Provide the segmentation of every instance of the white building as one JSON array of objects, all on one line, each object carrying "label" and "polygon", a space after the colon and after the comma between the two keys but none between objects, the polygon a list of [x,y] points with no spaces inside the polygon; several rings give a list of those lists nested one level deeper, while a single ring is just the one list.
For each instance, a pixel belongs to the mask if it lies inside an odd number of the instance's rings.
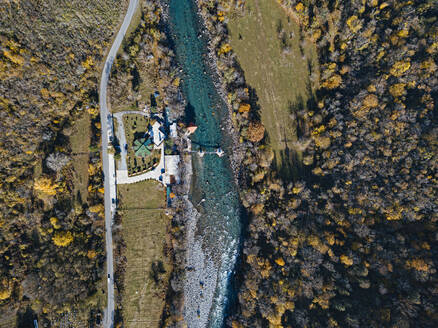
[{"label": "white building", "polygon": [[174,121],[174,123],[170,124],[169,128],[170,132],[170,137],[175,138],[177,138],[178,134],[177,136],[177,125]]},{"label": "white building", "polygon": [[165,137],[164,133],[160,130],[161,125],[160,123],[156,121],[152,126],[153,140],[154,143],[157,148],[163,141],[164,141]]}]

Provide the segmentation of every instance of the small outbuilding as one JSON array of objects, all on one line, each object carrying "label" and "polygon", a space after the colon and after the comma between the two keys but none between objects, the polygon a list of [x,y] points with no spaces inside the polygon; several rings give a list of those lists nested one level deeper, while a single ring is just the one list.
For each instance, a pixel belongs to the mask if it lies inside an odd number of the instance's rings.
[{"label": "small outbuilding", "polygon": [[166,155],[165,157],[164,155],[165,166],[164,183],[168,185],[173,184],[178,184],[180,183],[180,179],[178,167],[180,160],[180,156],[178,155]]},{"label": "small outbuilding", "polygon": [[177,138],[177,125],[175,121],[174,123],[170,124],[169,128],[170,136],[170,137],[175,138]]},{"label": "small outbuilding", "polygon": [[193,134],[197,129],[197,126],[196,126],[192,124],[191,124],[187,126],[186,130],[186,134],[189,135]]}]

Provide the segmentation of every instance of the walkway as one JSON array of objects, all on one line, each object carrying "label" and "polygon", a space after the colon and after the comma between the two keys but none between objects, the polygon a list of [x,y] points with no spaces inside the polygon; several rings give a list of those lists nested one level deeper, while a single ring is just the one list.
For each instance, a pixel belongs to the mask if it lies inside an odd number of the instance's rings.
[{"label": "walkway", "polygon": [[117,175],[117,184],[127,184],[134,183],[150,179],[154,179],[163,183],[163,179],[160,180],[160,176],[162,176],[162,172],[165,168],[164,143],[163,141],[158,148],[161,152],[160,162],[155,168],[148,172],[133,176],[128,176],[127,161],[127,152],[125,146],[127,144],[126,140],[124,127],[123,120],[123,115],[128,114],[133,114],[142,115],[148,117],[146,113],[139,111],[126,111],[115,113],[114,116],[118,122],[117,136],[120,142],[121,154],[121,159],[118,164]]},{"label": "walkway", "polygon": [[145,173],[133,176],[128,176],[128,169],[122,170],[124,169],[117,170],[117,184],[127,184],[134,183],[150,179],[153,179],[163,183],[163,178],[161,181],[159,176],[163,176],[162,171],[165,167],[164,152],[164,141],[158,148],[161,152],[160,162],[155,168]]}]

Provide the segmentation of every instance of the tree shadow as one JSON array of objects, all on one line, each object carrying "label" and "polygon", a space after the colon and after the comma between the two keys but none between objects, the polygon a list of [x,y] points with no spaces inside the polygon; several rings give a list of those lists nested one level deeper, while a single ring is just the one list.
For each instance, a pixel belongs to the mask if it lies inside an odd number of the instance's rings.
[{"label": "tree shadow", "polygon": [[305,144],[306,139],[310,137],[310,128],[306,114],[309,109],[316,109],[316,102],[310,88],[310,83],[307,87],[309,98],[305,100],[300,94],[294,103],[289,102],[288,107],[289,112],[292,117],[293,123],[295,127],[296,136],[288,136],[284,128],[282,132],[283,136],[281,140],[282,145],[284,142],[284,149],[277,151],[274,155],[274,168],[278,173],[280,178],[285,182],[295,181],[299,179],[308,179],[311,175],[311,167],[303,165],[301,157],[305,150],[299,148],[299,144]]},{"label": "tree shadow", "polygon": [[137,68],[137,66],[133,66],[135,67],[131,70],[132,82],[132,89],[134,92],[138,92],[140,83],[142,82],[141,79],[140,74]]},{"label": "tree shadow", "polygon": [[151,107],[157,107],[157,102],[155,97],[153,93],[152,95],[151,93],[150,98]]},{"label": "tree shadow", "polygon": [[186,125],[191,124],[191,123],[196,124],[196,118],[195,109],[193,105],[189,102],[188,102],[185,108],[184,115],[184,122]]},{"label": "tree shadow", "polygon": [[287,146],[284,150],[280,150],[274,154],[274,170],[278,172],[279,177],[285,182],[295,181],[302,177],[303,170],[303,166],[296,151],[293,150],[288,147]]},{"label": "tree shadow", "polygon": [[249,98],[248,103],[250,104],[251,108],[250,112],[249,113],[249,117],[251,121],[261,121],[260,107],[258,103],[259,98],[258,98],[256,90],[250,86],[248,86],[248,92]]},{"label": "tree shadow", "polygon": [[25,312],[17,312],[17,328],[34,328],[34,320],[37,320],[37,317],[34,311],[29,307],[28,306]]},{"label": "tree shadow", "polygon": [[[296,180],[299,176],[299,172],[302,165],[299,159],[298,153],[297,153],[292,144],[293,144],[298,136],[291,136],[287,134],[285,128],[283,128],[282,137],[279,141],[280,145],[284,145],[284,149],[276,151],[274,154],[274,169],[278,174],[281,179],[285,182],[288,182],[292,180]],[[299,111],[300,113],[304,108],[304,104],[303,100],[301,96],[299,96],[298,100],[295,104],[289,101],[288,108],[289,112],[293,119],[296,127],[297,135],[299,130],[298,126],[299,126],[297,119]]]}]

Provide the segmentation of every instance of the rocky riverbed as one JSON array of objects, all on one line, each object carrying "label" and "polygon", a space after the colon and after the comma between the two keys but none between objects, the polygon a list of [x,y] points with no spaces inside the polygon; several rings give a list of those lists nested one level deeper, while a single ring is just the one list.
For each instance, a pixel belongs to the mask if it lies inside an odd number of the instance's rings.
[{"label": "rocky riverbed", "polygon": [[206,36],[201,33],[202,27],[195,3],[191,0],[172,0],[169,5],[167,14],[178,63],[182,69],[182,90],[198,130],[191,138],[194,146],[209,150],[220,146],[225,152],[225,156],[207,155],[203,157],[195,154],[186,159],[182,169],[188,194],[186,198],[184,216],[187,246],[186,251],[185,278],[183,282],[184,305],[183,310],[184,321],[191,327],[222,327],[227,300],[229,284],[238,251],[241,230],[240,207],[236,175],[233,170],[236,157],[230,155],[235,153],[236,137],[233,130],[230,118],[230,111],[224,100],[224,94],[220,86],[217,72],[214,68],[214,58],[208,48]]}]

